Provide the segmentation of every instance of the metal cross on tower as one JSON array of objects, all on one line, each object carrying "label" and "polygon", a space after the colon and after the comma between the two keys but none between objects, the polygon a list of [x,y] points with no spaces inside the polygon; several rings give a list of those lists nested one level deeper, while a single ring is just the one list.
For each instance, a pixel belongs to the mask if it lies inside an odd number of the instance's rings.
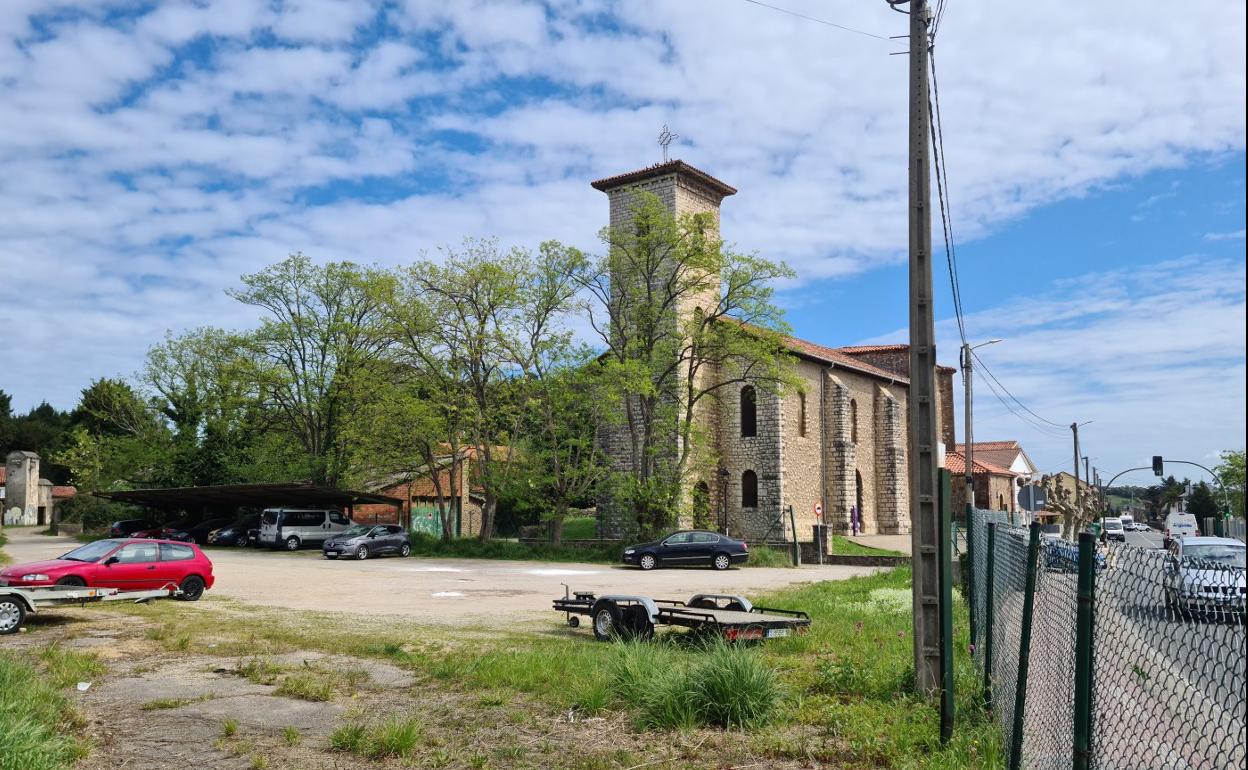
[{"label": "metal cross on tower", "polygon": [[663,151],[663,162],[668,162],[669,158],[669,147],[672,142],[680,136],[671,132],[667,124],[664,124],[658,138],[658,142],[661,146]]}]

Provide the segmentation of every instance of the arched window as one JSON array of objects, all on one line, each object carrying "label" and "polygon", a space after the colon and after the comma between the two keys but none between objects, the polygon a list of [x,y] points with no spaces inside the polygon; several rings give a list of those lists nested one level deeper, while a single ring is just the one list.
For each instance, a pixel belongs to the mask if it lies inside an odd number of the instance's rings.
[{"label": "arched window", "polygon": [[742,475],[742,508],[756,508],[758,505],[758,484],[756,472],[747,469]]},{"label": "arched window", "polygon": [[757,435],[757,416],[756,393],[754,387],[747,385],[742,388],[740,394],[740,424],[742,437],[753,437]]},{"label": "arched window", "polygon": [[798,404],[799,408],[798,421],[798,435],[804,438],[807,434],[807,414],[806,395],[804,391],[798,391]]},{"label": "arched window", "polygon": [[850,418],[851,442],[857,444],[859,439],[858,426],[858,410],[856,400],[851,399],[850,404]]},{"label": "arched window", "polygon": [[999,494],[999,506],[998,510],[1003,511],[1007,510],[1004,496]]}]

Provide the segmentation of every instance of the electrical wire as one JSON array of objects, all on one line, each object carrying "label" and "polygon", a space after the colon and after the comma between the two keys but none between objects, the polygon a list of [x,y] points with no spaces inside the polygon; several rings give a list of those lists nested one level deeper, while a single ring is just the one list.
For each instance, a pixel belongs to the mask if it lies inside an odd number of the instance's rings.
[{"label": "electrical wire", "polygon": [[748,3],[790,15],[799,18],[832,27],[849,32],[880,40],[888,40],[887,37],[814,17],[799,13],[788,9],[762,2],[759,0],[742,0]]},{"label": "electrical wire", "polygon": [[951,205],[948,199],[947,163],[943,143],[943,129],[939,101],[939,94],[933,52],[928,53],[931,64],[932,79],[928,102],[929,126],[932,135],[933,155],[942,229],[944,237],[947,265],[955,314],[960,338],[964,346],[967,344],[963,306],[956,257],[956,241],[954,240],[951,219]]},{"label": "electrical wire", "polygon": [[1021,412],[1012,406],[1001,394],[997,389],[1000,383],[989,375],[991,379],[983,381],[988,385],[989,389],[1006,410],[1012,415],[1037,431],[1047,436],[1064,438],[1067,433],[1063,430],[1057,430],[1028,416],[1029,411]]},{"label": "electrical wire", "polygon": [[1070,427],[1057,423],[1040,416],[1024,404],[1008,390],[984,363],[980,357],[972,349],[971,354],[978,364],[980,369],[988,376],[989,380],[1002,389],[1015,404],[1037,420],[1045,424],[1064,431]]}]

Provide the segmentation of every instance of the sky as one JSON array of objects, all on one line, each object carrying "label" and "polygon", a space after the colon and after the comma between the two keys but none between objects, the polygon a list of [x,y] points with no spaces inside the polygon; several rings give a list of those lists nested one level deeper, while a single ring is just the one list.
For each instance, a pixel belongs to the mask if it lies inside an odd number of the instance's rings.
[{"label": "sky", "polygon": [[[44,401],[68,409],[93,377],[131,375],[163,334],[205,325],[246,328],[256,317],[224,294],[240,277],[299,251],[315,259],[401,265],[477,236],[527,248],[552,238],[596,251],[607,202],[588,182],[658,162],[657,133],[667,123],[678,136],[671,153],[740,189],[723,206],[723,235],[738,248],[787,262],[798,274],[777,293],[796,335],[829,345],[905,340],[907,56],[899,56],[908,19],[880,2],[776,0],[770,4],[857,30],[840,29],[741,0],[166,0],[6,0],[0,33],[0,384],[21,411]],[[1093,465],[1117,472],[1158,454],[1213,464],[1220,449],[1244,447],[1245,422],[1245,5],[1219,2],[1108,4],[1066,0],[1009,6],[948,0],[934,44],[953,231],[969,340],[1003,339],[977,351],[1010,410],[976,378],[976,438],[1020,440],[1043,471],[1069,467],[1069,423],[1092,421],[1080,433]],[[945,270],[936,271],[941,361],[956,365],[958,339]]]}]

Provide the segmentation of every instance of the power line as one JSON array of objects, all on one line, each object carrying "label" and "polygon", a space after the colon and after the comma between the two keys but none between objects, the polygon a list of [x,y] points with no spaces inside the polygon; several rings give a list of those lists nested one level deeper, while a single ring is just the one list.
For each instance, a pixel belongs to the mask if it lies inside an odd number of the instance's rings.
[{"label": "power line", "polygon": [[971,351],[971,355],[980,366],[983,372],[1005,392],[1010,399],[1026,412],[1039,421],[1048,425],[1060,429],[1064,434],[1068,426],[1054,422],[1049,419],[1044,418],[1034,412],[1018,399],[997,377],[982,359],[978,353]]},{"label": "power line", "polygon": [[1000,383],[994,384],[995,378],[991,378],[985,382],[995,397],[1010,414],[1039,432],[1050,437],[1065,438],[1065,431],[1054,429],[1028,416],[1027,412],[1022,412],[1013,407],[1001,394],[997,389]]},{"label": "power line", "polygon": [[933,148],[933,158],[935,166],[937,188],[948,270],[956,320],[963,347],[967,344],[963,307],[956,258],[956,249],[951,220],[951,204],[948,200],[947,161],[943,145],[943,127],[941,121],[938,84],[935,73],[934,50],[929,55],[932,77],[932,86],[928,100]]},{"label": "power line", "polygon": [[879,35],[833,22],[799,13],[788,9],[776,6],[756,0],[744,0],[744,2],[790,15],[799,18],[853,33],[880,40],[887,40],[887,37]]}]

